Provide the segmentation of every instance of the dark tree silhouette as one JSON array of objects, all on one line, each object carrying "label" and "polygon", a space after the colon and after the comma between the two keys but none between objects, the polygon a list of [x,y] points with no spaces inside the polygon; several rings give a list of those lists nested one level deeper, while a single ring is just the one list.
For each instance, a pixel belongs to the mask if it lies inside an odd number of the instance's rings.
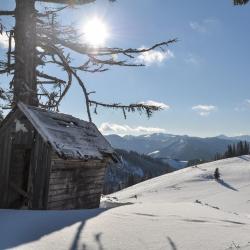
[{"label": "dark tree silhouette", "polygon": [[214,173],[214,177],[217,181],[218,180],[220,179],[220,175],[219,168],[216,168]]},{"label": "dark tree silhouette", "polygon": [[249,0],[234,0],[234,5],[243,5],[247,3],[248,3]]},{"label": "dark tree silhouette", "polygon": [[215,160],[218,160],[228,158],[235,157],[239,156],[246,155],[250,154],[250,147],[248,142],[246,141],[238,141],[240,142],[230,145],[228,145],[227,149],[224,154],[219,154],[218,152],[215,156]]}]

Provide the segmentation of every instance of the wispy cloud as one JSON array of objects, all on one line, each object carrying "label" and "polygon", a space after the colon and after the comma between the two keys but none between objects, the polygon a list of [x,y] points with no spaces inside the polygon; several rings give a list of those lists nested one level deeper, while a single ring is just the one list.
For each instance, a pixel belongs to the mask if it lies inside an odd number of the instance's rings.
[{"label": "wispy cloud", "polygon": [[235,111],[240,112],[250,110],[250,99],[246,99],[236,107],[234,109]]},{"label": "wispy cloud", "polygon": [[200,58],[199,58],[196,56],[190,53],[188,55],[184,60],[187,64],[199,65],[200,63]]},{"label": "wispy cloud", "polygon": [[99,130],[104,134],[117,134],[122,135],[133,134],[137,135],[142,134],[161,133],[165,133],[166,131],[165,129],[156,127],[146,127],[142,126],[132,127],[128,125],[124,124],[122,125],[113,123],[105,122],[100,125]]},{"label": "wispy cloud", "polygon": [[190,28],[200,33],[204,33],[203,34],[207,33],[212,29],[218,26],[219,22],[217,19],[211,18],[207,18],[209,19],[205,19],[199,22],[197,21],[193,21],[189,22],[189,26],[192,27]]},{"label": "wispy cloud", "polygon": [[0,33],[0,47],[3,48],[8,48],[9,39],[6,33],[4,31],[1,35]]},{"label": "wispy cloud", "polygon": [[189,24],[192,29],[201,33],[206,33],[207,31],[206,27],[202,24],[198,22],[191,21]]},{"label": "wispy cloud", "polygon": [[[148,66],[155,64],[160,64],[169,59],[174,58],[174,53],[170,50],[169,49],[165,51],[151,51],[145,52],[141,54],[137,57],[137,62],[140,63],[144,64]],[[143,49],[144,47],[140,48]]]},{"label": "wispy cloud", "polygon": [[152,101],[154,100],[149,100],[147,101],[139,102],[139,104],[150,105],[156,106],[166,110],[170,109],[170,106],[169,105],[162,102]]},{"label": "wispy cloud", "polygon": [[192,109],[193,110],[197,112],[200,116],[207,116],[211,114],[209,113],[216,111],[217,109],[217,107],[213,105],[195,105],[197,106],[193,106]]}]

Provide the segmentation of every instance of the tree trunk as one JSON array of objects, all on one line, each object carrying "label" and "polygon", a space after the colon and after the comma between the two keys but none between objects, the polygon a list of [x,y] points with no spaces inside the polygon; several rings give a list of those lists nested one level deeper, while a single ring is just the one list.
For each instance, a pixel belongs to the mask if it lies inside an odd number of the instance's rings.
[{"label": "tree trunk", "polygon": [[14,104],[20,101],[26,104],[36,106],[38,105],[37,90],[36,70],[37,64],[36,41],[36,19],[35,0],[16,0],[16,9],[15,11],[16,23],[14,35],[15,39],[15,71],[13,83],[14,95]]}]

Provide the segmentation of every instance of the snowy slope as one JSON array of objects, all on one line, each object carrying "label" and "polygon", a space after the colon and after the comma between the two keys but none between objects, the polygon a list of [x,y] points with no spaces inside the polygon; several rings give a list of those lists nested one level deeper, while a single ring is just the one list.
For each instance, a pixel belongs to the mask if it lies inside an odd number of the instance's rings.
[{"label": "snowy slope", "polygon": [[[65,211],[20,211],[0,210],[0,249],[12,248],[19,249],[80,249],[117,250],[121,249],[128,250],[152,249],[189,250],[250,249],[250,156],[244,156],[200,165],[196,167],[191,167],[149,180],[103,198],[102,205],[111,209],[102,208],[93,210]],[[212,179],[214,171],[218,166],[222,176],[222,181],[218,182]]]}]

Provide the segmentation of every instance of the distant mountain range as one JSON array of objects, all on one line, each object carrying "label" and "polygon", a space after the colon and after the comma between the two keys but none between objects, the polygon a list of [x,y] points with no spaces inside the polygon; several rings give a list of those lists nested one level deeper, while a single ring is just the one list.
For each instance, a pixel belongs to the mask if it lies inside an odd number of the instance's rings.
[{"label": "distant mountain range", "polygon": [[230,140],[237,141],[245,141],[250,142],[250,135],[243,135],[239,136],[229,137],[225,135],[221,135],[217,136],[217,138]]},{"label": "distant mountain range", "polygon": [[136,136],[128,135],[123,137],[116,135],[107,135],[106,138],[111,144],[114,148],[123,149],[129,151],[133,151],[151,156],[151,157],[165,159],[165,161],[172,165],[169,161],[176,159],[179,161],[187,161],[196,159],[200,159],[208,161],[213,160],[216,153],[224,153],[226,150],[228,145],[234,143],[238,142],[240,140],[245,140],[250,142],[250,136],[246,135],[244,136],[228,137],[224,135],[220,135],[215,137],[202,138],[198,137],[193,137],[185,135],[176,135],[160,133],[154,133],[156,134],[151,134]]}]

